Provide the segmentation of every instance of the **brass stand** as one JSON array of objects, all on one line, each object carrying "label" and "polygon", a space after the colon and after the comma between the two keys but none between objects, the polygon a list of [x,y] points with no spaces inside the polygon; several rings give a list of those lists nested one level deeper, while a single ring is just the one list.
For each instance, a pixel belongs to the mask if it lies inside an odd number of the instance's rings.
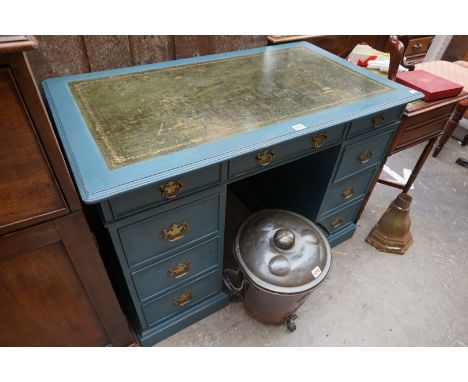
[{"label": "brass stand", "polygon": [[414,242],[410,230],[411,222],[409,212],[412,197],[406,193],[402,192],[397,197],[391,204],[371,231],[365,241],[380,251],[398,254],[404,254],[409,247]]}]

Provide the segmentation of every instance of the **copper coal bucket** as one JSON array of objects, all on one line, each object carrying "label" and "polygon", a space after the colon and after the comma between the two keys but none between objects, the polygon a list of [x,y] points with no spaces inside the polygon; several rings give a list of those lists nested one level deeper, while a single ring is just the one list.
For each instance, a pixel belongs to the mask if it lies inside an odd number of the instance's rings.
[{"label": "copper coal bucket", "polygon": [[296,327],[293,320],[297,317],[295,313],[304,302],[312,291],[324,280],[329,270],[331,262],[331,252],[329,244],[324,235],[316,225],[301,215],[292,212],[281,210],[263,210],[249,216],[239,229],[235,241],[234,253],[239,269],[235,270],[225,269],[223,277],[226,287],[230,290],[232,298],[237,298],[243,301],[246,311],[254,318],[264,323],[275,325],[286,324],[290,331],[294,331]]}]

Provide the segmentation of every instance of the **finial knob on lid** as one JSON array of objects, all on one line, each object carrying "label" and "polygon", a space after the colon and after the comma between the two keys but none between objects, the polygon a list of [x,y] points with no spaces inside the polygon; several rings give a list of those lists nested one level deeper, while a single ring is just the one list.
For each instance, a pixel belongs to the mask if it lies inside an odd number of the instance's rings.
[{"label": "finial knob on lid", "polygon": [[276,232],[274,236],[274,244],[279,248],[284,250],[288,250],[289,249],[294,245],[295,241],[295,236],[292,230],[285,228],[281,228],[276,231]]}]

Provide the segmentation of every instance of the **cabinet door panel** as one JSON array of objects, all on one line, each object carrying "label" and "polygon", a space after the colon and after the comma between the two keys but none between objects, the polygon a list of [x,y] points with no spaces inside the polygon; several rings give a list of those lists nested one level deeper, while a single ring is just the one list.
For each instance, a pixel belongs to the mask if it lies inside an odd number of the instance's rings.
[{"label": "cabinet door panel", "polygon": [[[67,252],[52,222],[44,224],[0,238],[0,247],[2,251],[0,258],[0,303],[1,307],[0,318],[0,346],[102,346],[107,344],[108,340],[90,303]],[[37,241],[32,242],[31,248],[27,248],[28,236],[39,237],[44,236],[44,243],[42,248]]]},{"label": "cabinet door panel", "polygon": [[86,226],[86,222],[82,212],[73,214],[15,232],[0,237],[0,346],[105,346],[111,344],[119,346],[130,344],[133,340],[125,319],[119,306],[92,238]]},{"label": "cabinet door panel", "polygon": [[51,172],[46,158],[43,153],[39,142],[9,70],[10,69],[0,69],[0,205],[0,233],[8,232],[20,226],[24,226],[25,221],[33,223],[35,219],[58,216],[67,212],[67,207],[63,199],[54,177]]}]

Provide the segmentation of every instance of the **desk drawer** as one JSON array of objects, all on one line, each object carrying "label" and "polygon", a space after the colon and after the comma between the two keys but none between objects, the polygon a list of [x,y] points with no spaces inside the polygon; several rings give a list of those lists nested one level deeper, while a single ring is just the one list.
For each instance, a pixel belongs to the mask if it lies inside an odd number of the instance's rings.
[{"label": "desk drawer", "polygon": [[407,57],[421,55],[425,55],[427,52],[429,48],[432,43],[434,36],[428,36],[426,37],[416,38],[409,40],[407,49],[406,50],[405,54]]},{"label": "desk drawer", "polygon": [[391,109],[358,119],[352,122],[349,130],[348,137],[352,137],[361,134],[372,131],[383,129],[390,124],[401,121],[400,120],[402,112],[402,107],[400,107]]},{"label": "desk drawer", "polygon": [[165,290],[190,281],[197,277],[203,272],[217,266],[218,262],[218,253],[219,239],[215,238],[203,243],[195,246],[140,270],[132,274],[134,282],[140,301],[146,300],[156,294]]},{"label": "desk drawer", "polygon": [[436,136],[442,133],[442,131],[449,117],[450,116],[446,116],[439,119],[424,123],[417,126],[414,126],[410,129],[404,131],[399,137],[394,150],[398,150],[406,146],[412,146],[417,142],[427,140],[427,137],[432,136]]},{"label": "desk drawer", "polygon": [[311,134],[283,143],[260,150],[256,152],[247,154],[238,158],[234,159],[229,162],[229,178],[237,177],[254,170],[259,170],[279,162],[287,158],[308,150],[317,150],[340,141],[344,133],[345,124],[342,125],[334,126],[315,133]]},{"label": "desk drawer", "polygon": [[177,199],[199,189],[221,183],[221,165],[215,165],[196,171],[184,174],[179,177],[170,178],[165,181],[145,187],[141,189],[115,197],[109,201],[110,208],[112,216],[106,216],[107,221],[118,219],[145,209],[153,207],[165,201]]},{"label": "desk drawer", "polygon": [[358,212],[361,205],[362,198],[355,203],[326,217],[319,220],[318,223],[324,228],[331,234],[343,227],[349,223],[353,222]]},{"label": "desk drawer", "polygon": [[167,212],[141,220],[118,229],[118,232],[127,261],[130,267],[168,251],[174,250],[195,240],[210,234],[215,233],[219,230],[219,221],[220,195],[216,194],[211,196],[171,210]]},{"label": "desk drawer", "polygon": [[371,170],[351,177],[343,181],[333,184],[329,189],[324,199],[321,210],[322,211],[320,217],[325,215],[331,210],[337,208],[346,203],[349,203],[362,197],[367,193],[369,185],[375,175],[376,167]]},{"label": "desk drawer", "polygon": [[380,162],[394,133],[394,129],[391,129],[382,134],[354,143],[347,143],[342,154],[335,178],[335,182],[336,182],[350,175],[375,165]]},{"label": "desk drawer", "polygon": [[193,306],[204,299],[218,292],[221,285],[218,272],[214,272],[185,285],[180,287],[142,306],[142,309],[148,326],[154,325],[160,321],[176,314],[180,313]]}]

